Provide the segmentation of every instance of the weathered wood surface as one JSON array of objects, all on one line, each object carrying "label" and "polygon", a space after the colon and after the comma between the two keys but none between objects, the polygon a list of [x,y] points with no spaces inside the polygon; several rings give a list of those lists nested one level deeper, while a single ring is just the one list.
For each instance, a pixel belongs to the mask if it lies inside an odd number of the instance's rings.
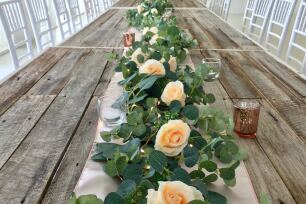
[{"label": "weathered wood surface", "polygon": [[50,48],[39,57],[40,58],[35,59],[23,69],[19,71],[7,80],[0,84],[0,115],[4,113],[8,108],[22,96],[38,81],[39,81],[42,76],[52,68],[56,62],[65,56],[67,49],[61,49],[56,52],[54,48]]},{"label": "weathered wood surface", "polygon": [[204,8],[204,5],[199,2],[200,1],[192,0],[170,0],[170,1],[174,7],[183,8]]},{"label": "weathered wood surface", "polygon": [[[281,177],[277,171],[274,167],[268,156],[260,145],[257,139],[252,140],[238,139],[239,144],[247,150],[249,156],[244,162],[250,176],[256,194],[258,198],[261,193],[265,192],[269,194],[273,201],[273,203],[283,203],[290,204],[296,203],[287,187]],[[205,91],[209,92],[214,94],[217,100],[212,106],[224,111],[229,115],[232,115],[233,109],[233,104],[231,100],[228,95],[219,81],[207,83],[205,85]],[[258,132],[258,137],[260,136]]]},{"label": "weathered wood surface", "polygon": [[[219,77],[221,82],[231,99],[240,98],[261,98],[266,99],[268,103],[272,104],[280,114],[297,133],[305,143],[306,139],[306,106],[303,95],[299,94],[301,91],[306,89],[306,81],[304,81],[286,67],[267,55],[265,52],[239,52],[223,50],[206,50],[196,51],[191,51],[192,55],[197,56],[201,55],[205,58],[215,57],[221,59],[222,63],[222,75]],[[287,75],[287,79],[297,78],[295,82],[284,81],[284,76]],[[254,60],[254,56],[262,56],[262,58]],[[276,68],[275,65],[279,65]]]},{"label": "weathered wood surface", "polygon": [[122,42],[123,38],[123,33],[127,31],[129,26],[127,22],[124,17],[126,10],[118,9],[111,9],[102,15],[97,19],[85,27],[80,31],[60,45],[61,46],[84,47],[124,47]]},{"label": "weathered wood surface", "polygon": [[200,48],[205,49],[231,49],[254,50],[264,50],[234,28],[207,9],[200,10],[192,9],[191,10],[185,9],[181,10],[179,9],[174,12],[176,13],[178,20],[178,24],[181,28],[185,28],[194,39],[197,39]]},{"label": "weathered wood surface", "polygon": [[[273,200],[273,203],[304,203],[306,200],[305,194],[303,192],[306,188],[306,179],[302,176],[306,170],[306,156],[305,145],[293,130],[271,105],[264,100],[261,100],[262,106],[260,117],[260,121],[256,139],[253,140],[239,139],[239,143],[245,148],[249,154],[249,156],[245,163],[257,196],[259,197],[262,192],[267,192]],[[214,82],[206,83],[204,84],[205,89],[208,93],[212,93],[216,96],[217,101],[213,106],[225,111],[230,115],[232,115],[233,101],[224,88],[219,80]],[[195,65],[201,61],[201,54],[192,52],[191,56]]]},{"label": "weathered wood surface", "polygon": [[140,1],[138,0],[120,0],[114,4],[113,7],[131,7],[136,6],[138,5]]},{"label": "weathered wood surface", "polygon": [[[1,116],[5,121],[0,127],[1,133],[1,137],[6,141],[0,140],[0,147],[15,148],[9,157],[5,153],[1,160],[6,159],[5,163],[0,170],[0,203],[38,203],[42,200],[47,189],[63,158],[70,146],[71,141],[82,139],[82,144],[91,143],[94,136],[88,137],[84,135],[83,129],[92,128],[94,124],[89,124],[88,119],[89,115],[93,116],[94,99],[90,105],[90,102],[97,87],[103,77],[103,73],[106,66],[107,62],[103,56],[110,50],[94,49],[70,49],[68,52],[65,48],[66,52],[66,59],[59,59],[54,66],[50,68],[48,72],[33,88],[34,91],[30,91]],[[60,66],[66,77],[61,77],[55,78],[53,82],[51,76],[57,73]],[[84,145],[82,148],[84,161],[86,153],[90,151],[90,146],[86,149]],[[57,48],[52,50],[56,53],[61,52],[62,48]],[[73,65],[67,66],[67,58]],[[45,83],[50,85],[52,89],[46,88]],[[109,81],[104,80],[104,88]],[[9,124],[11,129],[7,129],[5,124]],[[17,135],[11,134],[15,128]],[[81,123],[84,113],[86,118]],[[45,96],[32,95],[38,93]],[[11,146],[7,145],[9,141],[13,144]],[[51,92],[56,95],[47,95]],[[24,69],[31,69],[31,66]],[[15,137],[13,140],[8,137]],[[30,121],[28,117],[33,117]],[[81,153],[78,151],[73,154]],[[27,100],[30,102],[23,102]]]},{"label": "weathered wood surface", "polygon": [[[66,203],[80,175],[91,148],[96,129],[97,115],[95,109],[97,97],[102,96],[113,74],[114,64],[106,61],[103,55],[111,49],[95,49],[91,47],[122,47],[122,33],[128,29],[128,25],[124,17],[125,9],[111,9],[61,45],[65,47],[50,49],[0,85],[0,203]],[[245,162],[257,196],[267,191],[273,199],[273,203],[306,203],[305,191],[306,187],[305,173],[306,155],[305,145],[306,137],[306,82],[297,75],[265,53],[261,48],[206,9],[184,9],[198,6],[197,0],[187,1],[173,0],[174,5],[183,9],[177,9],[174,14],[178,16],[178,24],[199,41],[201,50],[190,50],[191,57],[195,64],[200,63],[203,57],[217,57],[221,59],[223,71],[219,80],[205,85],[207,91],[216,94],[218,102],[213,105],[232,114],[232,102],[238,98],[258,98],[263,106],[261,111],[259,128],[256,140],[239,140],[240,144],[246,148],[250,156]],[[126,1],[121,0],[113,6],[134,6],[138,5],[138,0]]]}]

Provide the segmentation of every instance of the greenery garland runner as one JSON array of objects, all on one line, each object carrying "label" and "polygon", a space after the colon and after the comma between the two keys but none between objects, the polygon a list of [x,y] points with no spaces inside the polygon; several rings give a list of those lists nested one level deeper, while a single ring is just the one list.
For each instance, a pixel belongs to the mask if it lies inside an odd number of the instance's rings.
[{"label": "greenery garland runner", "polygon": [[[101,136],[107,143],[101,143],[96,145],[96,153],[91,159],[105,162],[104,171],[110,176],[120,179],[121,183],[116,192],[109,193],[103,202],[107,204],[166,203],[221,204],[226,203],[226,198],[218,193],[207,190],[207,185],[215,181],[220,177],[228,187],[236,185],[235,170],[246,155],[245,151],[236,144],[232,131],[233,127],[232,120],[221,111],[213,108],[208,105],[215,101],[214,95],[203,91],[203,82],[208,73],[208,68],[201,64],[194,70],[188,66],[178,66],[178,62],[183,62],[187,54],[187,49],[196,45],[196,41],[187,37],[185,33],[177,27],[175,17],[164,18],[165,8],[170,6],[167,0],[160,0],[154,1],[142,0],[141,6],[127,12],[127,18],[131,25],[143,30],[143,40],[134,43],[131,49],[122,57],[115,53],[109,53],[107,58],[117,61],[116,71],[122,72],[124,79],[120,83],[125,90],[121,98],[116,101],[114,107],[123,108],[126,113],[127,122],[115,128],[109,132],[102,132]],[[74,194],[69,202],[74,203],[88,202],[93,203],[104,203],[94,195],[82,196],[77,199]],[[120,139],[124,140],[124,145],[109,143],[113,139]],[[215,162],[216,158],[227,165],[221,167]]]}]

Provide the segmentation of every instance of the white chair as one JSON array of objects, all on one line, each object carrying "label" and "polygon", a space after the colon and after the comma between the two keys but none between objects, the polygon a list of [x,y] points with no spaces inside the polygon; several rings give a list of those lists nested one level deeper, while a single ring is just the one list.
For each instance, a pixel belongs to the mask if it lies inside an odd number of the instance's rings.
[{"label": "white chair", "polygon": [[49,15],[48,12],[46,2],[45,0],[25,0],[25,2],[30,20],[32,26],[33,32],[35,39],[38,52],[40,52],[46,48],[50,46],[54,46],[54,39],[52,31],[52,28]]},{"label": "white chair", "polygon": [[254,11],[253,11],[250,24],[249,27],[248,34],[252,37],[259,42],[261,42],[263,37],[264,31],[265,31],[271,9],[274,2],[274,0],[256,0]]},{"label": "white chair", "polygon": [[92,0],[84,0],[85,9],[87,20],[88,24],[89,23],[95,19],[95,12]]},{"label": "white chair", "polygon": [[106,10],[110,7],[109,2],[108,0],[103,0],[103,4],[104,10]]},{"label": "white chair", "polygon": [[95,13],[95,17],[99,16],[102,12],[101,9],[99,2],[99,0],[92,0]]},{"label": "white chair", "polygon": [[[287,55],[287,61],[289,64],[292,60],[293,61],[298,64],[301,68],[301,73],[305,75],[306,75],[306,56],[305,58],[306,52],[306,44],[302,42],[299,41],[304,40],[305,43],[306,37],[306,0],[302,0],[296,18],[294,26],[292,32]],[[301,38],[303,39],[298,39]]]},{"label": "white chair", "polygon": [[256,0],[248,0],[246,8],[244,14],[243,18],[242,31],[244,31],[249,28],[249,24],[251,20],[253,12],[256,2]]},{"label": "white chair", "polygon": [[292,15],[296,1],[294,0],[277,0],[274,4],[267,32],[265,43],[266,46],[269,50],[272,49],[276,52],[277,56],[280,56],[284,43],[287,31]]},{"label": "white chair", "polygon": [[200,1],[205,7],[209,7],[210,0],[202,0]]},{"label": "white chair", "polygon": [[[34,55],[33,53],[32,42],[29,29],[25,21],[25,14],[20,0],[10,0],[12,1],[0,2],[0,18],[2,22],[4,30],[8,43],[8,44],[15,69],[19,68],[21,64],[24,60],[31,59]],[[19,49],[17,54],[17,48],[22,48],[20,47],[26,46],[26,50],[23,55],[19,56],[22,49]],[[24,38],[21,40],[20,42],[20,38]]]},{"label": "white chair", "polygon": [[68,37],[72,34],[72,32],[70,24],[70,19],[69,12],[66,6],[65,0],[53,0],[55,11],[57,22],[60,32],[62,40],[66,39]]},{"label": "white chair", "polygon": [[231,0],[215,0],[210,3],[210,9],[219,16],[225,20],[227,20],[228,16],[228,14],[230,6]]},{"label": "white chair", "polygon": [[83,27],[82,20],[82,15],[80,11],[78,0],[67,0],[69,11],[70,16],[72,24],[73,31],[76,32],[79,30]]}]

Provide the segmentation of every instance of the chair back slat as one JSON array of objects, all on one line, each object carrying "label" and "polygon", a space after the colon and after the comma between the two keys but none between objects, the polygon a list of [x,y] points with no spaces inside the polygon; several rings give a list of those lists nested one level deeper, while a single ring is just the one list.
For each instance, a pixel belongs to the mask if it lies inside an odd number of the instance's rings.
[{"label": "chair back slat", "polygon": [[88,23],[94,20],[95,18],[95,11],[92,0],[84,0],[85,9],[87,20]]},{"label": "chair back slat", "polygon": [[66,6],[65,0],[53,0],[56,16],[57,22],[60,32],[62,40],[66,39],[68,37],[72,34],[72,32],[70,24],[70,19],[69,12]]},{"label": "chair back slat", "polygon": [[[20,67],[24,60],[32,59],[34,55],[29,27],[27,25],[25,19],[25,14],[20,0],[10,0],[12,1],[0,2],[0,17],[8,43],[10,54],[12,58],[14,66],[16,69]],[[25,45],[25,51],[21,50]],[[18,52],[17,51],[18,47],[19,48]]]},{"label": "chair back slat", "polygon": [[261,42],[263,37],[264,32],[266,28],[268,20],[274,1],[275,0],[256,0],[255,2],[255,6],[252,15],[251,20],[249,25],[248,34],[252,37],[259,42]]},{"label": "chair back slat", "polygon": [[50,46],[54,46],[54,38],[53,36],[51,23],[49,13],[48,15],[47,5],[45,0],[25,0],[25,2],[30,19],[37,47],[39,52]]},{"label": "chair back slat", "polygon": [[211,1],[210,5],[209,6],[210,9],[216,14],[225,20],[227,20],[229,10],[231,2],[231,0],[214,0],[216,1]]},{"label": "chair back slat", "polygon": [[[305,42],[306,38],[306,0],[302,0],[299,7],[294,26],[292,32],[289,44],[287,55],[287,63],[290,64],[293,62],[298,65],[299,70],[302,74],[306,75],[306,46],[304,42]],[[302,55],[300,54],[299,55],[296,53],[303,53]]]},{"label": "chair back slat", "polygon": [[82,18],[79,6],[78,0],[67,0],[69,9],[70,15],[71,18],[73,31],[76,32],[82,28],[83,26],[82,22]]},{"label": "chair back slat", "polygon": [[293,12],[296,1],[297,0],[277,0],[274,4],[272,11],[271,18],[268,25],[269,25],[268,28],[266,37],[265,44],[268,49],[273,49],[273,51],[276,51],[277,56],[280,56],[282,49],[284,45],[285,38],[287,31]]}]

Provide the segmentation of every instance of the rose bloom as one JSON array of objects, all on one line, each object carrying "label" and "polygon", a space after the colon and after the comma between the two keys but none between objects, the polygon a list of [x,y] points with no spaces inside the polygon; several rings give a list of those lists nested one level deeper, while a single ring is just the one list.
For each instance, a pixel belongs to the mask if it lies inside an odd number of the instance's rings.
[{"label": "rose bloom", "polygon": [[180,102],[182,106],[185,106],[186,95],[184,92],[184,86],[182,82],[180,81],[176,81],[174,82],[169,82],[164,89],[162,94],[161,96],[161,100],[168,105],[170,105],[172,101],[174,101],[176,100]]},{"label": "rose bloom", "polygon": [[[156,43],[158,41],[156,40],[160,38],[158,34],[154,34],[156,35],[153,35],[149,42],[150,45],[152,45]],[[163,39],[162,37],[161,39]]]},{"label": "rose bloom", "polygon": [[137,10],[139,14],[143,12],[144,10],[144,8],[140,5],[138,5],[137,8]]},{"label": "rose bloom", "polygon": [[162,63],[154,59],[150,59],[148,60],[140,67],[139,72],[139,73],[143,73],[151,75],[165,75],[165,69]]},{"label": "rose bloom", "polygon": [[159,151],[163,152],[165,155],[170,156],[176,156],[182,152],[182,151],[188,143],[189,136],[191,131],[189,126],[184,122],[181,120],[169,120],[168,123],[164,124],[159,130],[156,137],[155,144],[154,148]]},{"label": "rose bloom", "polygon": [[176,57],[170,56],[170,60],[168,62],[170,66],[170,70],[173,72],[175,72],[177,68],[177,62]]},{"label": "rose bloom", "polygon": [[140,55],[144,56],[145,59],[148,57],[142,52],[141,48],[137,48],[133,53],[131,56],[131,60],[135,62],[139,68],[142,64],[142,63],[139,62],[137,58],[138,55]]},{"label": "rose bloom", "polygon": [[151,27],[150,30],[152,33],[157,34],[158,32],[158,28],[156,27]]},{"label": "rose bloom", "polygon": [[154,15],[157,15],[158,14],[158,10],[156,8],[152,8],[154,9],[151,9],[151,13]]},{"label": "rose bloom", "polygon": [[148,191],[147,200],[147,204],[186,204],[194,200],[199,200],[204,201],[204,199],[200,191],[195,188],[196,187],[186,185],[186,184],[180,181],[170,181],[166,182],[159,182],[159,187],[157,191],[153,189],[149,189]]},{"label": "rose bloom", "polygon": [[153,27],[149,28],[150,27],[145,27],[143,30],[143,35],[144,35],[148,32],[150,31],[151,32],[154,34],[157,34],[158,32],[158,28],[157,27]]}]

